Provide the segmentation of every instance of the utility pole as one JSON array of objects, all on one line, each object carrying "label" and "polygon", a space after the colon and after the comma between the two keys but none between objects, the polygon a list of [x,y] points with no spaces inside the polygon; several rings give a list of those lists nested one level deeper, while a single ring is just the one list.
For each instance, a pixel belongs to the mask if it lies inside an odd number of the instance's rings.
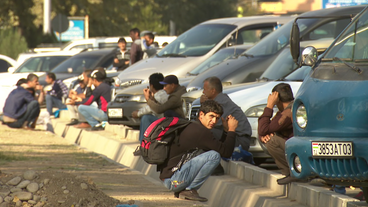
[{"label": "utility pole", "polygon": [[51,32],[51,19],[50,21],[51,15],[51,0],[44,0],[44,7],[43,24],[43,33],[46,34],[50,34]]}]

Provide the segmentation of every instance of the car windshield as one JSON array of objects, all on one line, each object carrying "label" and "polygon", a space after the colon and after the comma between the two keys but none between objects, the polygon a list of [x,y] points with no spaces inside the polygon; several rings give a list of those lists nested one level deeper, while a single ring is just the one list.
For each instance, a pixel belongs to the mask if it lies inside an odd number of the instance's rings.
[{"label": "car windshield", "polygon": [[14,73],[23,73],[42,72],[48,72],[50,71],[56,66],[60,63],[69,58],[71,56],[50,56],[46,57],[32,57],[27,60],[21,65],[20,65]]},{"label": "car windshield", "polygon": [[226,48],[219,51],[214,54],[202,63],[189,73],[189,75],[197,75],[218,64],[225,60],[229,59],[230,58],[235,57],[245,51],[247,49],[239,48],[233,48],[229,47],[231,48]]},{"label": "car windshield", "polygon": [[269,66],[263,74],[262,73],[261,79],[266,78],[270,80],[275,80],[285,76],[294,70],[298,67],[296,63],[293,60],[290,52],[290,48],[288,47],[286,48],[285,48]]},{"label": "car windshield", "polygon": [[296,70],[284,78],[283,80],[288,81],[303,81],[312,70],[313,69],[309,66],[302,66],[302,67]]},{"label": "car windshield", "polygon": [[85,56],[75,56],[60,64],[51,71],[54,73],[74,73],[78,74],[82,73],[85,69],[89,69],[90,68],[98,62],[100,58],[99,56],[89,56],[83,55]]},{"label": "car windshield", "polygon": [[353,23],[349,26],[341,36],[335,41],[333,45],[326,53],[322,61],[328,61],[341,62],[341,60],[348,62],[368,62],[368,12],[365,12]]},{"label": "car windshield", "polygon": [[203,24],[195,27],[185,32],[159,52],[157,56],[160,57],[169,57],[176,56],[174,57],[183,56],[200,56],[204,55],[208,52],[214,47],[226,36],[236,28],[236,25],[218,24]]}]

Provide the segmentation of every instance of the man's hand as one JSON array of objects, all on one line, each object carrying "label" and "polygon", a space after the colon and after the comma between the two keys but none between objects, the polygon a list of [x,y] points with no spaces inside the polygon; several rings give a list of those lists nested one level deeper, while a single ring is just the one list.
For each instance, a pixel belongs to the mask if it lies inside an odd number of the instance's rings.
[{"label": "man's hand", "polygon": [[238,120],[234,119],[236,118],[231,115],[229,115],[227,119],[228,119],[227,123],[228,127],[228,131],[233,131],[234,133],[238,125]]},{"label": "man's hand", "polygon": [[130,61],[125,61],[125,64],[128,65],[130,64]]},{"label": "man's hand", "polygon": [[36,88],[34,89],[39,90],[43,91],[43,86],[41,85],[36,85]]},{"label": "man's hand", "polygon": [[270,134],[265,136],[261,136],[260,138],[261,142],[263,142],[265,145],[269,140],[270,142],[271,137],[275,135],[272,133]]},{"label": "man's hand", "polygon": [[146,101],[148,101],[151,97],[151,93],[149,89],[148,88],[144,88],[146,89],[143,89],[143,91]]},{"label": "man's hand", "polygon": [[222,124],[223,128],[225,132],[228,132],[229,129],[228,124],[228,119],[229,118],[225,119],[222,117],[221,116]]},{"label": "man's hand", "polygon": [[75,101],[71,99],[69,99],[66,103],[66,105],[75,105]]},{"label": "man's hand", "polygon": [[119,63],[119,62],[118,58],[114,58],[114,63]]},{"label": "man's hand", "polygon": [[275,106],[279,100],[278,95],[279,97],[279,93],[275,91],[276,92],[272,92],[272,94],[270,94],[268,98],[267,105],[268,108],[273,109],[274,105]]},{"label": "man's hand", "polygon": [[131,115],[132,115],[133,118],[139,118],[138,115],[138,110],[134,111],[133,111]]},{"label": "man's hand", "polygon": [[208,100],[208,97],[204,94],[202,94],[200,98],[200,103],[202,103],[207,100]]}]

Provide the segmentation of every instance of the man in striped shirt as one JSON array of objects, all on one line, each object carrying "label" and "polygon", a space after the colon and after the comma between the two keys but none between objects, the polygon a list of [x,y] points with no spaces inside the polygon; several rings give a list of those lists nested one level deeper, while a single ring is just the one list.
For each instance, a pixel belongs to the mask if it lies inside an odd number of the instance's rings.
[{"label": "man in striped shirt", "polygon": [[59,109],[66,109],[66,106],[63,104],[62,99],[67,97],[68,95],[68,87],[60,80],[56,79],[56,77],[54,73],[50,72],[46,74],[46,78],[45,80],[48,84],[52,84],[52,88],[51,90],[47,92],[46,99],[46,108],[50,115],[54,115],[52,110],[54,106],[55,107]]}]

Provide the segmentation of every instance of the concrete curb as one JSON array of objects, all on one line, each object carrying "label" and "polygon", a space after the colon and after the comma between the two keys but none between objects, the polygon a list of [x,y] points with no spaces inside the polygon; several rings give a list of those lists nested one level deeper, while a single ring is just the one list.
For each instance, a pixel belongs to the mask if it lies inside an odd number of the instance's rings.
[{"label": "concrete curb", "polygon": [[[351,207],[360,206],[366,202],[360,202],[356,199],[327,190],[324,188],[303,183],[292,183],[291,185],[283,186],[277,184],[276,180],[283,177],[280,173],[273,172],[242,162],[231,161],[229,162],[222,161],[226,176],[213,177],[212,175],[205,183],[200,190],[201,194],[209,199],[208,206],[299,206],[322,207],[343,207],[347,206]],[[151,177],[159,182],[159,174],[156,170],[156,166],[147,164],[142,158],[133,156],[133,152],[138,145],[138,137],[139,131],[125,126],[106,124],[105,131],[91,132],[66,126],[62,120],[53,120],[54,129],[56,134],[64,138],[71,143],[76,144],[89,150],[103,155],[117,162]],[[276,205],[275,200],[269,200],[276,197],[280,198]]]}]

